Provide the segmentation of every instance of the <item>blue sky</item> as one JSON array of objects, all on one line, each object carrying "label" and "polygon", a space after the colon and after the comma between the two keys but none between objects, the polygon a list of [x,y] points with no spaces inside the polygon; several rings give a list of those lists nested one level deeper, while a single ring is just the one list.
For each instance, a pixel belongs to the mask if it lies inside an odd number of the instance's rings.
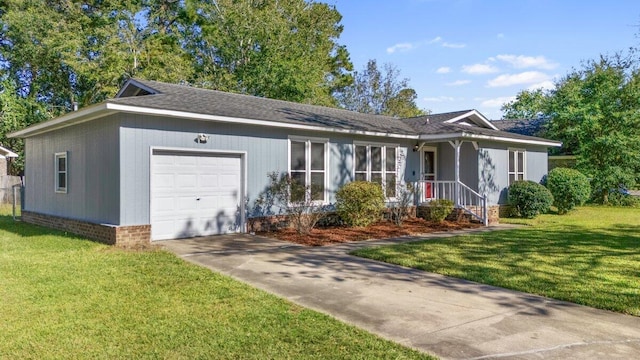
[{"label": "blue sky", "polygon": [[640,1],[636,0],[581,0],[391,0],[385,1],[325,0],[335,6],[343,16],[344,31],[338,42],[347,46],[356,70],[361,70],[369,59],[376,59],[379,65],[392,62],[401,72],[401,76],[410,78],[410,84],[417,92],[419,106],[437,113],[476,108],[491,119],[501,118],[500,106],[523,89],[552,86],[554,80],[563,76],[573,68],[579,68],[583,60],[596,58],[601,54],[611,54],[639,44]]}]

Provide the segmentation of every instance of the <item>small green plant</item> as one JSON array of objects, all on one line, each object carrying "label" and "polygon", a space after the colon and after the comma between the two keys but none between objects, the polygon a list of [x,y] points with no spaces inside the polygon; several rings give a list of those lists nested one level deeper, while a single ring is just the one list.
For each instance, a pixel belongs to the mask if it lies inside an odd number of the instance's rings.
[{"label": "small green plant", "polygon": [[553,201],[553,197],[550,191],[542,185],[532,181],[526,180],[528,181],[517,181],[511,184],[508,189],[508,202],[513,208],[515,216],[526,218],[533,218],[539,214],[548,212]]},{"label": "small green plant", "polygon": [[557,207],[559,214],[565,214],[577,206],[583,205],[589,198],[591,193],[591,189],[589,181],[587,177],[577,170],[568,168],[562,168],[558,167],[550,171],[546,178],[546,186],[553,196],[554,201],[553,205]]},{"label": "small green plant", "polygon": [[429,211],[427,216],[427,220],[434,222],[439,222],[437,223],[443,222],[446,218],[452,211],[454,208],[454,204],[451,200],[445,199],[436,199],[438,200],[433,200],[429,202]]},{"label": "small green plant", "polygon": [[355,181],[345,185],[338,190],[336,194],[336,210],[338,214],[347,226],[367,226],[379,220],[383,211],[385,206],[384,199],[384,194],[382,188],[379,184],[365,181]]}]

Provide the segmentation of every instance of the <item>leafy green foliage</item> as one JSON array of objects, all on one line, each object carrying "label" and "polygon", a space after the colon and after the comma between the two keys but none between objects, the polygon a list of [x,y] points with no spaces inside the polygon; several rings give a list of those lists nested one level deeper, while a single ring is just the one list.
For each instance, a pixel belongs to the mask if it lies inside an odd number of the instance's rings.
[{"label": "leafy green foliage", "polygon": [[517,94],[515,99],[502,105],[501,109],[504,119],[531,119],[543,114],[546,109],[546,103],[547,97],[542,89],[537,89],[535,90],[524,90]]},{"label": "leafy green foliage", "polygon": [[577,170],[568,168],[555,168],[548,173],[546,180],[546,186],[553,196],[554,201],[553,205],[557,207],[559,214],[565,214],[577,206],[581,206],[590,198],[591,188],[588,178]]},{"label": "leafy green foliage", "polygon": [[548,131],[577,150],[578,160],[577,167],[591,179],[593,192],[599,202],[607,203],[610,190],[616,189],[621,185],[629,187],[634,185],[640,173],[640,114],[637,109],[640,98],[640,73],[629,68],[629,64],[617,58],[603,58],[598,61],[592,61],[586,64],[584,69],[567,75],[561,82],[550,101],[549,112],[552,117]]},{"label": "leafy green foliage", "polygon": [[435,222],[440,222],[444,221],[449,214],[453,211],[454,207],[454,203],[450,200],[446,199],[436,199],[438,200],[433,200],[429,202],[429,204],[427,220]]},{"label": "leafy green foliage", "polygon": [[407,79],[399,79],[399,70],[391,64],[385,64],[383,70],[378,69],[376,60],[369,60],[363,71],[354,73],[354,83],[340,90],[336,95],[340,106],[346,109],[363,113],[393,116],[404,118],[422,115],[426,112],[418,108],[415,102],[417,95],[414,89],[410,88]]},{"label": "leafy green foliage", "polygon": [[511,184],[508,189],[508,203],[513,207],[514,213],[517,216],[527,218],[533,218],[539,214],[548,212],[553,202],[553,197],[549,190],[542,185],[532,181],[527,180],[525,181],[517,181]]},{"label": "leafy green foliage", "polygon": [[[75,103],[81,107],[96,103],[114,95],[127,79],[133,77],[175,83],[189,83],[197,86],[291,101],[336,106],[332,93],[350,84],[352,67],[347,50],[337,41],[342,31],[341,16],[334,6],[302,0],[266,1],[143,0],[139,1],[46,1],[8,0],[0,3],[0,61],[3,65],[0,75],[4,91],[2,100],[3,119],[24,119],[0,130],[0,141],[22,155],[22,142],[5,140],[5,133],[72,111]],[[20,172],[22,165],[17,163],[15,172]]]},{"label": "leafy green foliage", "polygon": [[365,181],[355,181],[347,184],[340,188],[336,194],[336,211],[347,226],[367,226],[379,220],[384,209],[384,194],[382,188],[379,184]]},{"label": "leafy green foliage", "polygon": [[278,99],[322,105],[333,105],[332,91],[351,83],[351,76],[346,72],[352,69],[347,50],[336,42],[343,28],[340,24],[341,16],[335,7],[322,3],[299,0],[275,1],[245,1],[225,0],[217,1],[189,0],[185,2],[186,24],[196,24],[188,29],[189,35],[184,39],[197,67],[195,82],[221,90],[237,92]]},{"label": "leafy green foliage", "polygon": [[602,56],[598,59],[585,62],[581,69],[574,70],[556,83],[555,89],[547,92],[539,91],[524,91],[519,94],[515,101],[504,105],[502,109],[505,113],[505,117],[529,116],[541,112],[548,120],[545,136],[563,142],[562,153],[577,155],[577,168],[591,179],[592,193],[598,202],[607,204],[611,191],[621,187],[632,188],[640,179],[640,114],[637,110],[640,102],[640,64],[636,55],[632,51],[630,55],[617,54],[613,56]]},{"label": "leafy green foliage", "polygon": [[436,273],[492,285],[633,315],[640,316],[640,292],[638,285],[640,258],[638,247],[640,240],[640,209],[607,207],[581,207],[566,216],[542,215],[533,220],[517,219],[503,219],[508,222],[530,225],[518,229],[441,239],[432,238],[423,242],[355,250],[356,255]]}]

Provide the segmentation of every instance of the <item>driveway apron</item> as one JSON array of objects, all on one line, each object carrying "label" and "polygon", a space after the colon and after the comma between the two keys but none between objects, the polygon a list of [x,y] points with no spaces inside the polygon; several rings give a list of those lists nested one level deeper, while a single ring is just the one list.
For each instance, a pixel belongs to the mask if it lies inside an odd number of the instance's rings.
[{"label": "driveway apron", "polygon": [[[589,359],[614,358],[625,359],[640,358],[640,318],[619,314],[546,298],[347,255],[350,250],[360,247],[414,241],[418,238],[406,238],[345,244],[321,247],[307,247],[258,236],[244,235],[225,235],[212,237],[158,242],[162,246],[189,261],[230,276],[309,308],[314,309],[404,345],[447,359]],[[419,238],[459,235],[460,231]]]}]

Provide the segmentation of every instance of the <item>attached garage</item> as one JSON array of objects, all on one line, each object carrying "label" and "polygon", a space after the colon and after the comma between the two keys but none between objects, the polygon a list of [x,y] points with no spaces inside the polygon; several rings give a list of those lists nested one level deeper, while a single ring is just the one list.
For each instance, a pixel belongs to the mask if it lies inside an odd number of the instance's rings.
[{"label": "attached garage", "polygon": [[150,192],[151,240],[173,239],[241,232],[244,226],[244,211],[242,207],[244,200],[244,154],[240,153],[202,152],[166,149],[153,149],[151,159]]}]

